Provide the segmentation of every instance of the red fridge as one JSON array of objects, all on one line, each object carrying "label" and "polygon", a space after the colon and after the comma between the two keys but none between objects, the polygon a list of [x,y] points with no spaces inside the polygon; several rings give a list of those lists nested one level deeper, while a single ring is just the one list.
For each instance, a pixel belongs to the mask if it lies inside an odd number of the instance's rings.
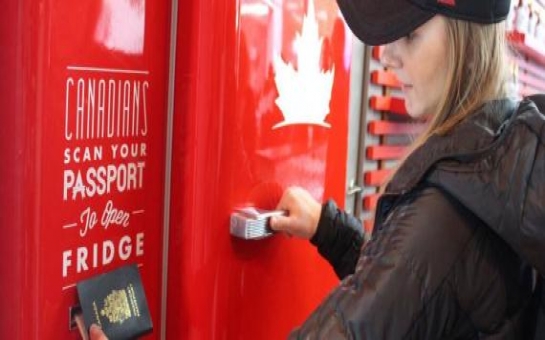
[{"label": "red fridge", "polygon": [[303,1],[223,0],[219,1],[192,1],[179,3],[177,35],[173,137],[166,324],[166,339],[282,339],[312,311],[337,281],[331,269],[308,242],[277,235],[262,240],[245,240],[229,235],[230,214],[239,207],[274,209],[284,189],[293,185],[305,187],[318,199],[334,198],[340,203],[344,202],[348,114],[349,75],[351,36],[343,22],[335,2],[315,0]]},{"label": "red fridge", "polygon": [[77,304],[75,282],[129,263],[138,264],[146,291],[152,319],[159,325],[161,302],[164,190],[168,73],[171,7],[169,3],[140,0],[86,0],[80,1],[50,0],[4,1],[2,8],[0,85],[1,93],[0,143],[1,147],[0,205],[2,230],[0,263],[1,337],[7,339],[78,339],[79,335],[70,326],[69,308]]},{"label": "red fridge", "polygon": [[307,188],[317,199],[335,198],[342,206],[345,192],[349,81],[352,38],[332,0],[192,0],[156,2],[141,0],[19,0],[6,3],[2,12],[0,76],[0,191],[0,255],[0,335],[12,339],[80,339],[70,320],[70,309],[78,304],[75,284],[81,280],[132,263],[138,264],[155,328],[145,339],[282,339],[303,320],[337,282],[333,272],[308,242],[277,235],[258,240],[243,240],[230,234],[230,216],[239,207],[274,209],[283,190],[292,184]]}]

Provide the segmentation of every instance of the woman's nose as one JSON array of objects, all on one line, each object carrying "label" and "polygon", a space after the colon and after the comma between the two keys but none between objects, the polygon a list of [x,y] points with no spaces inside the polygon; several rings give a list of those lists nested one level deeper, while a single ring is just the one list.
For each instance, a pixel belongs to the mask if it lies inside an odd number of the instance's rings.
[{"label": "woman's nose", "polygon": [[398,55],[397,55],[395,47],[393,43],[391,43],[383,46],[383,50],[381,55],[380,57],[380,61],[383,65],[384,66],[390,68],[400,68],[401,66],[401,61]]}]

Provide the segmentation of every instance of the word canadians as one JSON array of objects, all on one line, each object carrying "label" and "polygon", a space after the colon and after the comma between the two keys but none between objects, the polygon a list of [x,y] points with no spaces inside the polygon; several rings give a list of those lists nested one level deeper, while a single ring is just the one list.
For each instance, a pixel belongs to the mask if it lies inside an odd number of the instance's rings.
[{"label": "word canadians", "polygon": [[96,139],[125,137],[146,136],[148,132],[147,109],[147,94],[149,90],[149,85],[148,81],[89,77],[91,78],[78,78],[68,77],[66,81],[65,116],[65,127],[64,136],[66,140]]}]

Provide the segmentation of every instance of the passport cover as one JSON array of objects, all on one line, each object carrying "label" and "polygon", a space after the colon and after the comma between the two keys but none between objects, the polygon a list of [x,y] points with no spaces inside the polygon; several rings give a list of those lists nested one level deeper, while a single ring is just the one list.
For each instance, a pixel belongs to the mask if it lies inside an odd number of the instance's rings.
[{"label": "passport cover", "polygon": [[110,340],[124,340],[133,339],[149,332],[153,329],[152,323],[139,271],[137,265],[128,265],[77,283],[77,290],[87,331],[92,323],[99,324]]}]

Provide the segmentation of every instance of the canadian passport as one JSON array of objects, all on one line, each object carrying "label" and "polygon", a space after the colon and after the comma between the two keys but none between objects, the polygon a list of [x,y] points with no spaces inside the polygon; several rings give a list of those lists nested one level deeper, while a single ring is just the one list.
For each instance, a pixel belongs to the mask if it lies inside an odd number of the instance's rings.
[{"label": "canadian passport", "polygon": [[84,320],[87,330],[93,323],[99,325],[110,340],[123,340],[134,339],[152,331],[153,327],[139,271],[137,265],[128,265],[77,283],[77,289]]}]

